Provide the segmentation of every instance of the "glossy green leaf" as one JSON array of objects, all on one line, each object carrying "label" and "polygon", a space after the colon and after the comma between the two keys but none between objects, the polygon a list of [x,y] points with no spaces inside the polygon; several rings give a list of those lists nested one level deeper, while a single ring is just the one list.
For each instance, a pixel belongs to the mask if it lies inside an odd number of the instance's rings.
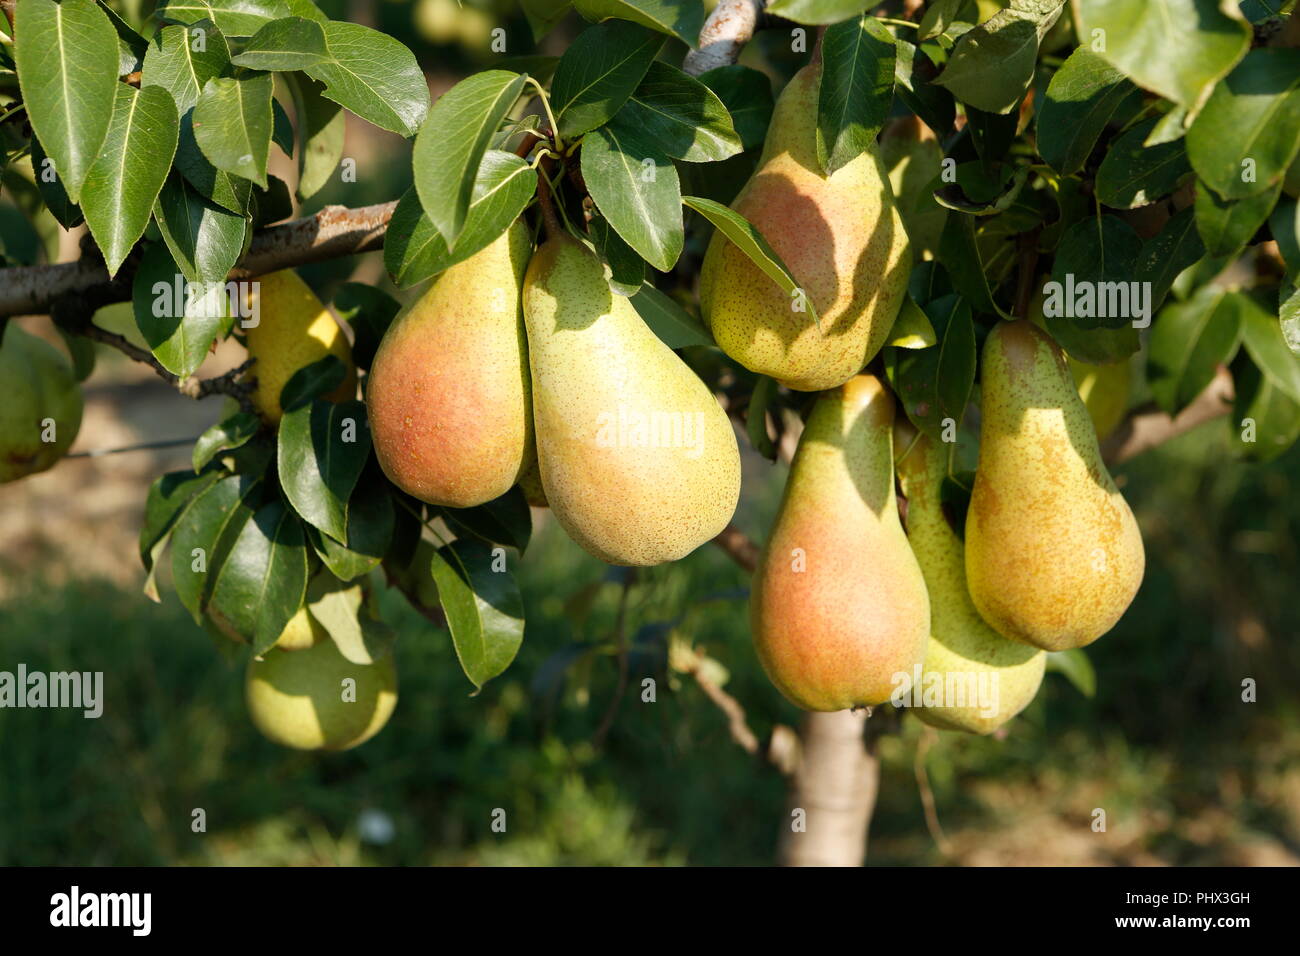
[{"label": "glossy green leaf", "polygon": [[295,192],[299,200],[304,201],[317,193],[328,181],[342,158],[345,138],[346,116],[340,106],[322,95],[323,85],[302,74],[295,74],[288,77],[298,123],[298,147],[299,181]]},{"label": "glossy green leaf", "polygon": [[1076,648],[1071,650],[1048,653],[1046,657],[1046,670],[1062,674],[1085,698],[1091,698],[1095,696],[1097,681],[1095,671],[1090,660],[1082,649]]},{"label": "glossy green leaf", "polygon": [[249,640],[254,655],[262,654],[276,644],[289,621],[303,605],[308,577],[308,556],[302,523],[292,511],[276,499],[261,507],[242,527],[218,573],[210,604],[229,624],[232,629]]},{"label": "glossy green leaf", "polygon": [[649,284],[645,284],[629,299],[641,317],[661,341],[673,349],[695,346],[714,346],[713,339],[701,320],[681,306],[676,300]]},{"label": "glossy green leaf", "polygon": [[357,401],[336,403],[317,401],[285,413],[279,428],[277,460],[281,485],[294,510],[307,522],[340,542],[346,541],[347,532],[347,505],[369,455],[371,444],[369,425],[364,405]]},{"label": "glossy green leaf", "polygon": [[393,499],[392,488],[372,456],[355,486],[347,507],[347,533],[345,542],[339,542],[309,526],[308,537],[315,551],[336,578],[348,582],[376,568],[389,550],[395,531],[397,515]]},{"label": "glossy green leaf", "polygon": [[640,83],[664,42],[663,36],[636,24],[621,20],[612,20],[588,29],[579,35],[562,56],[551,83],[551,105],[562,137],[571,139],[607,123],[617,113]]},{"label": "glossy green leaf", "polygon": [[270,73],[242,70],[238,78],[220,77],[207,81],[194,109],[192,120],[196,141],[205,156],[216,168],[250,180],[266,189],[267,166],[273,129],[272,95],[274,78]]},{"label": "glossy green leaf", "polygon": [[369,665],[391,654],[397,634],[390,626],[375,618],[365,604],[365,590],[360,583],[347,583],[328,573],[318,573],[308,584],[306,598],[307,611],[324,629],[345,659],[357,665]]},{"label": "glossy green leaf", "polygon": [[1106,205],[1120,209],[1128,209],[1149,204],[1170,194],[1191,172],[1184,141],[1178,140],[1153,146],[1144,145],[1147,136],[1156,123],[1154,119],[1139,124],[1115,139],[1110,145],[1097,173],[1096,186],[1098,198]]},{"label": "glossy green leaf", "polygon": [[1194,206],[1197,229],[1203,241],[1207,255],[1218,258],[1235,259],[1244,249],[1268,218],[1279,196],[1282,184],[1280,180],[1270,189],[1257,195],[1237,200],[1223,200],[1202,183],[1198,181]]},{"label": "glossy green leaf", "polygon": [[816,144],[818,160],[828,176],[860,155],[874,150],[876,137],[888,116],[892,104],[895,78],[895,56],[893,38],[875,17],[864,16],[827,27],[822,42],[822,71],[820,79]]},{"label": "glossy green leaf", "polygon": [[285,0],[160,0],[156,10],[156,16],[167,22],[191,24],[204,20],[212,20],[226,36],[238,37],[252,37],[269,22],[288,17],[294,12]]},{"label": "glossy green leaf", "polygon": [[1204,244],[1197,229],[1194,209],[1189,207],[1172,216],[1157,235],[1144,241],[1134,271],[1135,280],[1151,283],[1151,309],[1159,310],[1174,282],[1181,272],[1202,259],[1205,254]]},{"label": "glossy green leaf", "polygon": [[758,70],[738,65],[730,65],[709,70],[697,78],[716,94],[730,114],[731,120],[745,150],[753,149],[763,144],[774,107],[771,80]]},{"label": "glossy green leaf", "polygon": [[1300,357],[1290,350],[1283,336],[1278,317],[1267,311],[1253,299],[1241,293],[1238,299],[1242,318],[1242,341],[1247,353],[1272,384],[1293,401],[1300,403]]},{"label": "glossy green leaf", "polygon": [[[1079,221],[1063,235],[1053,266],[1051,279],[1060,285],[1061,313],[1073,319],[1083,328],[1119,328],[1139,318],[1132,296],[1133,266],[1142,251],[1142,241],[1128,223],[1116,216],[1105,215]],[[1050,295],[1044,305],[1045,313],[1057,310]]]},{"label": "glossy green leaf", "polygon": [[410,50],[396,39],[362,25],[331,20],[324,26],[329,57],[304,67],[305,72],[324,86],[323,95],[374,125],[406,137],[414,136],[429,112],[429,93],[424,75]]},{"label": "glossy green leaf", "polygon": [[1173,415],[1192,402],[1210,382],[1218,365],[1230,361],[1237,350],[1241,334],[1241,295],[1213,286],[1205,286],[1187,301],[1166,305],[1157,318],[1151,334],[1148,377],[1153,397],[1163,410]]},{"label": "glossy green leaf", "polygon": [[615,121],[588,134],[584,139],[581,154],[581,170],[587,188],[598,209],[627,244],[652,266],[663,272],[670,271],[681,254],[684,238],[679,177],[672,162],[638,131]]},{"label": "glossy green leaf", "polygon": [[620,125],[639,129],[646,137],[655,141],[668,156],[690,162],[709,162],[721,160],[741,152],[742,146],[723,101],[705,84],[666,63],[654,61],[640,83],[618,112]]},{"label": "glossy green leaf", "polygon": [[337,288],[331,305],[337,315],[352,328],[355,336],[352,351],[353,362],[360,368],[369,369],[383,336],[400,311],[401,304],[383,290],[372,285],[358,282],[347,282]]},{"label": "glossy green leaf", "polygon": [[173,587],[182,604],[198,623],[209,600],[217,574],[242,526],[255,514],[250,504],[260,490],[260,480],[243,475],[232,475],[217,481],[193,498],[176,521],[171,542],[171,562]]},{"label": "glossy green leaf", "polygon": [[812,25],[832,24],[856,16],[873,5],[867,0],[772,0],[765,9],[768,14],[803,24]]},{"label": "glossy green leaf", "polygon": [[946,136],[953,126],[955,117],[955,105],[952,93],[933,82],[939,74],[938,68],[926,53],[905,40],[896,38],[895,45],[896,60],[895,91],[898,98],[940,137]]},{"label": "glossy green leaf", "polygon": [[1012,0],[1011,4],[960,37],[943,71],[936,82],[949,90],[961,101],[991,113],[1008,113],[1018,105],[1032,81],[1040,41],[1059,16],[1064,0]]},{"label": "glossy green leaf", "polygon": [[631,296],[637,293],[645,280],[645,264],[641,257],[613,230],[602,216],[595,215],[588,224],[588,233],[598,254],[610,269],[609,285],[618,295]]},{"label": "glossy green leaf", "polygon": [[214,483],[220,476],[214,469],[198,474],[185,470],[164,473],[152,482],[148,493],[138,543],[139,553],[147,576],[143,591],[152,601],[161,602],[156,583],[156,572],[162,552],[170,540],[176,521],[196,495]]},{"label": "glossy green leaf", "polygon": [[925,311],[933,326],[939,344],[928,348],[891,350],[886,360],[890,370],[890,379],[908,417],[919,430],[938,442],[951,438],[961,421],[973,387],[977,361],[973,321],[969,304],[958,295],[949,295],[926,304]]},{"label": "glossy green leaf", "polygon": [[476,688],[502,673],[514,658],[522,642],[524,627],[523,605],[517,585],[508,570],[496,570],[505,560],[487,545],[472,539],[456,542],[432,552],[429,572],[435,584],[462,669]]},{"label": "glossy green leaf", "polygon": [[659,32],[677,37],[693,48],[697,42],[704,19],[703,6],[696,0],[576,0],[574,5],[581,15],[589,20],[602,21],[613,18],[635,22]]},{"label": "glossy green leaf", "polygon": [[304,69],[329,56],[324,30],[319,22],[301,17],[289,17],[267,23],[244,46],[240,53],[231,60],[235,65],[256,70],[273,71],[291,71]]},{"label": "glossy green leaf", "polygon": [[185,180],[173,172],[166,181],[155,205],[155,216],[167,247],[186,278],[193,282],[223,282],[241,255],[247,223],[244,218],[218,206],[197,193]]},{"label": "glossy green leaf", "polygon": [[241,447],[249,441],[261,428],[261,422],[255,414],[244,412],[239,412],[206,429],[196,441],[192,454],[193,471],[199,472],[219,454]]},{"label": "glossy green leaf", "polygon": [[502,544],[524,552],[529,542],[532,529],[532,521],[528,503],[521,489],[516,485],[499,497],[479,506],[468,508],[439,508],[440,513],[458,536],[467,532],[489,543]]},{"label": "glossy green leaf", "polygon": [[147,246],[133,279],[133,311],[137,327],[154,356],[162,366],[183,380],[196,372],[209,353],[214,340],[230,330],[233,320],[228,298],[222,285],[192,287],[178,268],[166,244],[154,242]]},{"label": "glossy green leaf", "polygon": [[1106,125],[1124,100],[1135,93],[1136,88],[1115,68],[1099,55],[1081,46],[1073,52],[1053,75],[1037,118],[1037,143],[1039,155],[1061,175],[1071,175],[1082,168]]}]

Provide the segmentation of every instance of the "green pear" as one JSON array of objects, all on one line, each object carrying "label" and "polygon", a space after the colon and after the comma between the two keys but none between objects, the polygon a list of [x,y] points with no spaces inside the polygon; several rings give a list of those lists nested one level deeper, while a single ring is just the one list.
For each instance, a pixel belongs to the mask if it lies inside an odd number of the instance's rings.
[{"label": "green pear", "polygon": [[898,210],[909,238],[914,261],[936,256],[948,210],[935,200],[931,188],[942,169],[943,151],[935,134],[914,114],[893,120],[881,134],[879,150],[882,163],[887,172]]},{"label": "green pear", "polygon": [[516,483],[533,453],[529,376],[520,302],[521,285],[531,246],[527,228],[518,220],[492,244],[446,271],[391,324],[377,351],[367,380],[366,401],[377,459],[389,479],[402,490],[430,504],[461,508],[482,504],[501,496]]},{"label": "green pear", "polygon": [[941,502],[941,487],[948,472],[946,451],[901,419],[894,428],[898,475],[907,503],[907,536],[926,581],[931,613],[931,637],[915,695],[922,704],[914,710],[920,720],[939,728],[988,735],[1029,705],[1040,687],[1046,665],[1046,652],[1002,637],[985,623],[972,603],[967,589],[963,543],[950,526]]},{"label": "green pear", "polygon": [[1104,365],[1089,364],[1067,356],[1072,378],[1093,424],[1098,440],[1103,440],[1110,435],[1123,419],[1126,413],[1131,392],[1131,376],[1130,363],[1126,360]]},{"label": "green pear", "polygon": [[772,683],[795,705],[811,711],[834,711],[886,702],[900,679],[907,679],[923,661],[930,630],[930,613],[924,578],[901,526],[895,497],[892,452],[893,399],[877,378],[863,374],[819,398],[800,438],[775,524],[755,572],[750,601],[751,630],[757,654]]},{"label": "green pear", "polygon": [[719,346],[733,359],[753,371],[771,376],[792,389],[812,391],[838,387],[860,371],[882,347],[903,301],[911,265],[908,241],[889,181],[874,148],[862,153],[828,177],[821,171],[816,146],[820,67],[814,64],[799,71],[779,97],[756,171],[731,206],[757,227],[788,268],[819,314],[815,323],[800,297],[788,295],[721,232],[714,233],[703,263],[700,282],[702,311]]},{"label": "green pear", "polygon": [[26,332],[10,319],[0,330],[0,380],[4,389],[4,399],[0,404],[0,483],[9,482],[25,476],[47,470],[66,454],[78,432],[83,412],[83,397],[69,363],[58,350],[43,340]]},{"label": "green pear", "polygon": [[268,739],[287,747],[305,750],[345,750],[367,741],[384,727],[396,706],[397,682],[395,663],[391,654],[369,665],[354,664],[342,655],[333,640],[325,639],[308,648],[292,651],[273,648],[262,657],[250,660],[245,681],[246,700],[251,720]]},{"label": "green pear", "polygon": [[533,408],[539,468],[546,501],[565,531],[588,552],[613,565],[652,565],[681,558],[722,531],[735,510],[740,488],[740,459],[735,435],[727,416],[707,386],[649,328],[626,297],[612,293],[600,261],[580,242],[560,232],[547,240],[529,262],[523,296],[533,388]]},{"label": "green pear", "polygon": [[1144,573],[1144,551],[1137,523],[1102,461],[1094,428],[1059,347],[1049,336],[1024,320],[1001,323],[988,334],[982,358],[980,459],[965,527],[966,567],[970,597],[986,622],[1004,636],[1052,651],[1085,646],[1112,628],[1135,596]]}]

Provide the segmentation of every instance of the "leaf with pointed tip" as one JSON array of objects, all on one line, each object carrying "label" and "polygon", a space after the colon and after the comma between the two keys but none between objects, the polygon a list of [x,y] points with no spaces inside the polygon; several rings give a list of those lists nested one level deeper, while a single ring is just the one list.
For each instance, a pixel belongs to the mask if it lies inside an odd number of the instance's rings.
[{"label": "leaf with pointed tip", "polygon": [[287,498],[302,518],[336,540],[344,542],[347,532],[347,505],[370,453],[371,439],[364,405],[356,400],[338,403],[316,401],[285,413],[279,427],[277,460],[281,485]]},{"label": "leaf with pointed tip", "polygon": [[704,20],[703,6],[696,0],[576,0],[575,5],[579,13],[588,20],[602,21],[614,18],[635,22],[652,29],[678,38],[691,47],[696,45]]},{"label": "leaf with pointed tip", "polygon": [[249,441],[261,428],[261,422],[255,414],[244,412],[239,412],[208,428],[196,441],[192,454],[192,461],[195,473],[199,472],[219,454],[241,447]]},{"label": "leaf with pointed tip", "polygon": [[676,168],[654,142],[643,137],[638,130],[624,125],[617,119],[608,125],[592,131],[584,137],[581,158],[582,176],[592,199],[601,213],[623,240],[652,266],[663,272],[670,271],[680,256],[684,243],[680,185]]},{"label": "leaf with pointed tip", "polygon": [[234,539],[242,527],[254,514],[252,504],[261,487],[260,479],[244,475],[231,475],[215,482],[194,497],[176,521],[172,539],[171,560],[173,587],[182,604],[198,623],[209,600],[218,573]]},{"label": "leaf with pointed tip", "polygon": [[218,169],[253,181],[263,188],[267,187],[267,166],[273,129],[273,113],[272,109],[273,77],[269,72],[242,71],[237,78],[223,77],[207,80],[192,117],[195,139],[206,158]]},{"label": "leaf with pointed tip", "polygon": [[1082,168],[1106,125],[1124,100],[1136,94],[1136,87],[1102,57],[1081,46],[1070,55],[1050,80],[1037,120],[1037,147],[1044,161],[1062,175],[1071,175]]},{"label": "leaf with pointed tip", "polygon": [[201,196],[175,172],[166,181],[155,205],[155,216],[164,240],[185,277],[192,282],[223,282],[241,255],[247,223],[244,218],[220,207]]},{"label": "leaf with pointed tip", "polygon": [[230,61],[237,66],[266,71],[295,71],[316,64],[329,55],[324,30],[319,22],[301,17],[289,17],[268,22],[246,43],[240,53]]},{"label": "leaf with pointed tip", "polygon": [[1191,299],[1166,306],[1157,317],[1151,333],[1148,375],[1152,395],[1161,408],[1171,415],[1175,415],[1194,400],[1211,381],[1219,364],[1229,362],[1236,353],[1240,342],[1242,319],[1241,294],[1213,286],[1204,286]]},{"label": "leaf with pointed tip", "polygon": [[828,176],[860,155],[874,150],[876,137],[888,116],[892,104],[895,80],[895,49],[892,37],[875,17],[865,16],[828,27],[822,40],[823,62],[819,94],[816,140],[818,159]]},{"label": "leaf with pointed tip", "polygon": [[429,95],[424,75],[410,50],[396,39],[362,25],[329,20],[324,27],[329,56],[303,68],[307,74],[324,85],[323,95],[376,126],[407,137],[415,135],[429,111]]},{"label": "leaf with pointed tip", "polygon": [[656,61],[651,63],[644,77],[617,114],[621,123],[639,128],[656,141],[668,156],[690,162],[707,162],[718,161],[739,153],[743,147],[722,100],[703,83],[669,64]]},{"label": "leaf with pointed tip", "polygon": [[163,367],[183,380],[193,374],[206,358],[214,341],[230,330],[234,319],[221,284],[216,285],[217,293],[210,297],[192,293],[166,245],[154,242],[147,246],[133,280],[133,310],[137,327],[155,357]]},{"label": "leaf with pointed tip", "polygon": [[190,24],[207,19],[213,21],[226,35],[236,37],[251,37],[269,22],[288,17],[293,13],[289,4],[283,0],[161,0],[155,11],[155,16],[166,22]]},{"label": "leaf with pointed tip", "polygon": [[308,199],[326,184],[341,160],[344,146],[346,116],[339,105],[323,96],[324,86],[301,72],[288,77],[298,119],[298,146],[299,180],[296,193],[300,201]]},{"label": "leaf with pointed tip", "polygon": [[700,319],[688,311],[675,300],[647,282],[629,300],[641,317],[661,341],[674,350],[690,346],[711,346],[715,344],[711,335]]},{"label": "leaf with pointed tip", "polygon": [[297,516],[278,499],[261,507],[242,527],[217,575],[210,603],[211,609],[221,614],[235,631],[249,639],[254,655],[260,655],[275,645],[290,620],[303,605],[308,577],[308,557],[303,526]]},{"label": "leaf with pointed tip", "polygon": [[621,20],[610,20],[586,30],[578,36],[561,58],[551,83],[551,102],[561,136],[570,140],[610,121],[640,83],[664,42],[664,37],[639,25]]},{"label": "leaf with pointed tip", "polygon": [[109,132],[84,184],[81,204],[89,228],[104,257],[109,277],[114,275],[147,226],[157,197],[170,169],[178,138],[178,119],[174,103],[166,91],[155,86],[137,90],[126,84],[119,84]]},{"label": "leaf with pointed tip", "polygon": [[429,573],[435,584],[461,667],[478,690],[489,680],[503,672],[514,658],[522,642],[524,627],[523,605],[517,585],[508,570],[494,571],[495,556],[490,546],[474,540],[455,541],[431,553]]}]

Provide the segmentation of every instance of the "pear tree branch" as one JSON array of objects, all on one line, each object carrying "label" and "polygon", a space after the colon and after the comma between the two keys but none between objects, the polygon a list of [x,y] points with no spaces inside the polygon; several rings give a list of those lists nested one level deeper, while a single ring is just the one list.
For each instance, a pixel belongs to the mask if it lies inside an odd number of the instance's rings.
[{"label": "pear tree branch", "polygon": [[720,0],[709,15],[700,33],[697,49],[689,51],[683,62],[683,70],[690,75],[697,76],[714,68],[735,64],[744,45],[752,38],[767,0]]}]

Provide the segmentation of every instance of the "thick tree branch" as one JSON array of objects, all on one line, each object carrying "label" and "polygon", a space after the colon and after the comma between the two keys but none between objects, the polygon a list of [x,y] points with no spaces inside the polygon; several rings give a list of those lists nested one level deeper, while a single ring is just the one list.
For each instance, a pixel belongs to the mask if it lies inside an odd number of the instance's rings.
[{"label": "thick tree branch", "polygon": [[767,0],[720,0],[708,17],[700,33],[697,49],[688,52],[683,63],[683,71],[695,77],[714,68],[735,64],[745,43],[752,38]]},{"label": "thick tree branch", "polygon": [[1233,380],[1229,371],[1221,365],[1210,384],[1193,402],[1173,418],[1151,403],[1133,409],[1126,418],[1102,444],[1103,457],[1110,465],[1117,465],[1209,421],[1224,416],[1231,411],[1234,394]]}]

